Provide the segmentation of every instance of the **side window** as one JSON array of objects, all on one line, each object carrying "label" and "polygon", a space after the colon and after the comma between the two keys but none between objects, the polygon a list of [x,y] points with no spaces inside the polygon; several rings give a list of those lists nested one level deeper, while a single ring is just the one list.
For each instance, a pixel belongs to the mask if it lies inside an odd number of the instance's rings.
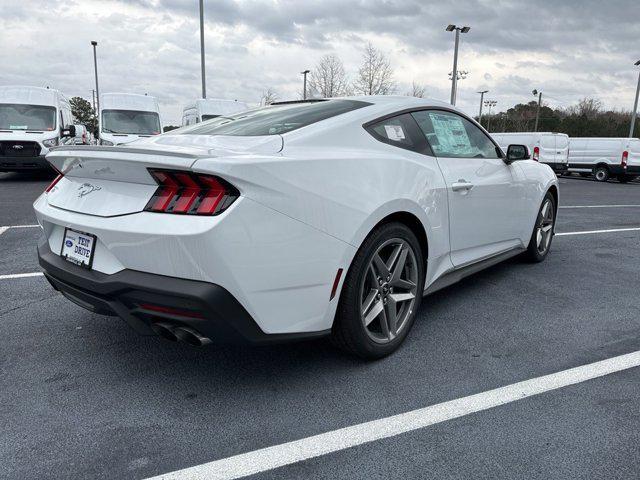
[{"label": "side window", "polygon": [[459,158],[499,158],[495,145],[488,136],[472,123],[465,118],[452,112],[436,110],[414,112],[411,114],[416,121],[436,156]]},{"label": "side window", "polygon": [[409,113],[388,118],[367,126],[366,129],[373,137],[382,142],[401,148],[417,152],[430,154],[428,147],[415,122]]}]

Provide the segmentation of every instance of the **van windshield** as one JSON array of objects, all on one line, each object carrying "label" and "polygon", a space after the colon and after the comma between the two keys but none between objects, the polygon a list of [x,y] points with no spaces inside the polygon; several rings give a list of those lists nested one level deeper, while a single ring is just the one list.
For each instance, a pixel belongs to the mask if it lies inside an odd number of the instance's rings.
[{"label": "van windshield", "polygon": [[102,132],[120,134],[132,134],[155,135],[160,133],[160,122],[158,113],[154,112],[127,110],[118,110],[112,109],[102,111]]},{"label": "van windshield", "polygon": [[203,114],[202,117],[202,121],[204,121],[219,117],[220,115],[207,114]]},{"label": "van windshield", "polygon": [[56,126],[56,108],[52,106],[48,106],[21,104],[0,104],[0,130],[26,130],[53,131]]},{"label": "van windshield", "polygon": [[340,99],[306,102],[283,103],[224,116],[220,116],[208,121],[194,126],[186,127],[171,133],[207,135],[254,136],[283,134],[308,125],[370,105],[371,104],[363,101],[345,100]]}]

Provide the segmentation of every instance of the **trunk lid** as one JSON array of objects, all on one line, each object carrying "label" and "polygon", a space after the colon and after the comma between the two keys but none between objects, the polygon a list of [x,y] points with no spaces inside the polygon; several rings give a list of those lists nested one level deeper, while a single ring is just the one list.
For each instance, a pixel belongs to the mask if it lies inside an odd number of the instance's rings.
[{"label": "trunk lid", "polygon": [[55,207],[75,212],[104,217],[123,215],[142,211],[157,189],[157,184],[148,171],[149,168],[181,170],[190,170],[194,163],[201,158],[223,157],[234,157],[240,162],[245,155],[276,153],[282,149],[282,138],[278,135],[266,137],[221,137],[186,135],[164,135],[138,141],[133,145],[120,147],[82,146],[57,148],[47,155],[47,160],[65,175],[47,195],[48,203]]}]

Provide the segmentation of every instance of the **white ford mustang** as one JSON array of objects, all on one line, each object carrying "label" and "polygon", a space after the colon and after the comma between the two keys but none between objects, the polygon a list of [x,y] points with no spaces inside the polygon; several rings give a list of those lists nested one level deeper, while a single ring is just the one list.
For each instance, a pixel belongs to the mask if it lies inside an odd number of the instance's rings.
[{"label": "white ford mustang", "polygon": [[39,261],[50,283],[72,301],[92,311],[122,317],[139,332],[200,345],[216,341],[261,343],[330,335],[338,345],[367,359],[388,355],[402,343],[410,329],[423,296],[519,252],[538,262],[546,257],[552,240],[558,203],[558,179],[549,167],[528,159],[528,148],[513,144],[505,154],[476,122],[447,104],[424,99],[385,96],[287,102],[219,118],[121,147],[61,147],[46,157],[61,174],[33,204],[44,233],[39,249]]}]

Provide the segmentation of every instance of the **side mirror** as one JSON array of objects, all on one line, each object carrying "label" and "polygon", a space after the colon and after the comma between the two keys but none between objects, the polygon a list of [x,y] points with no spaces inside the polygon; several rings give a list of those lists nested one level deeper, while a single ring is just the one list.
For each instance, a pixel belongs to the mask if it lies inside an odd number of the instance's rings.
[{"label": "side mirror", "polygon": [[505,163],[509,164],[515,161],[526,160],[530,158],[530,154],[528,146],[522,145],[513,144],[508,146],[506,156]]},{"label": "side mirror", "polygon": [[68,126],[61,130],[61,137],[64,138],[71,138],[76,136],[76,129],[74,125],[68,125]]}]

